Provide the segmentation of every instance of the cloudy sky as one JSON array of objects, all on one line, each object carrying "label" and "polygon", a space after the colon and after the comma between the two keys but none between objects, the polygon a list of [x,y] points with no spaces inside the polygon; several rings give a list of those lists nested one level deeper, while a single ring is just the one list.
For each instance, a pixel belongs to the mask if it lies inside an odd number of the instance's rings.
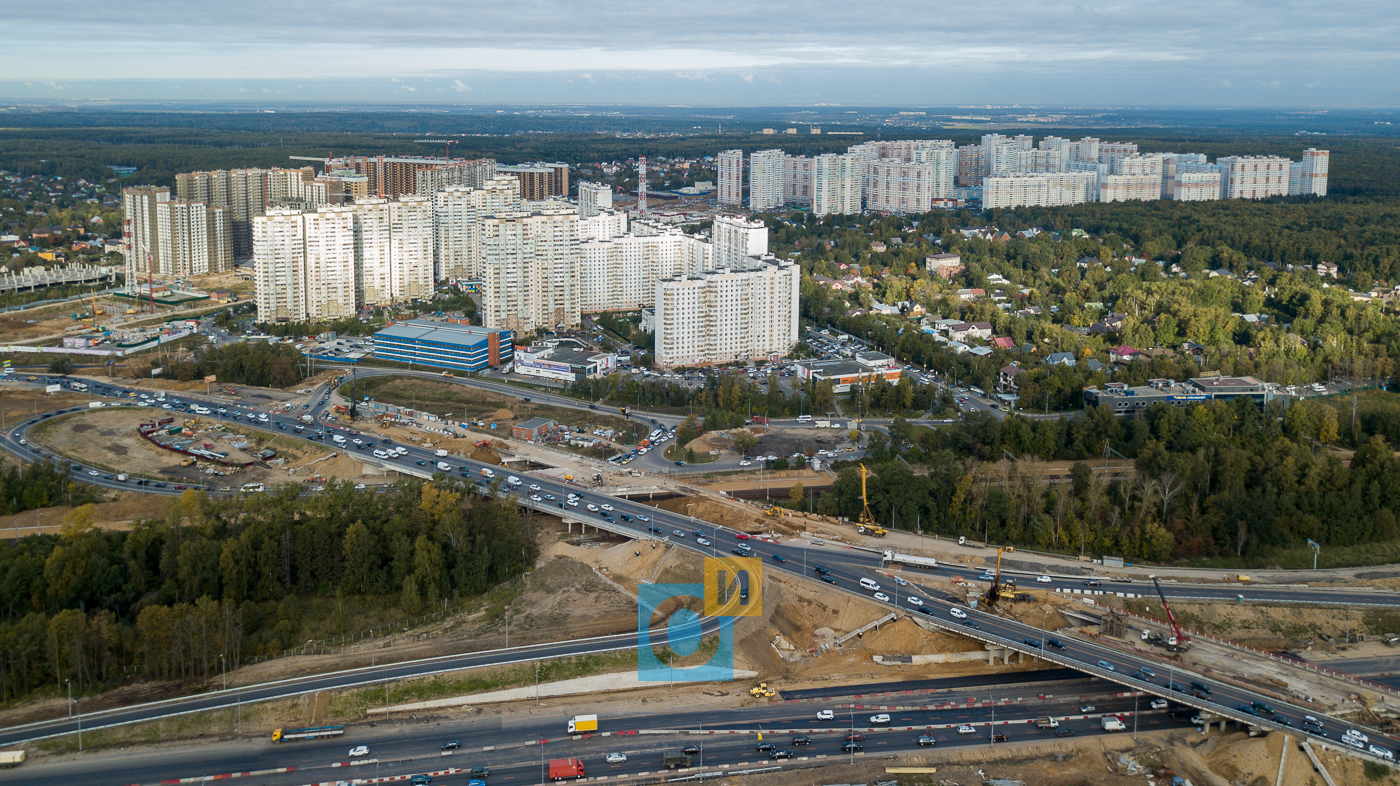
[{"label": "cloudy sky", "polygon": [[1400,19],[1395,0],[1254,0],[1140,0],[952,2],[945,0],[808,0],[649,2],[627,0],[482,2],[478,0],[334,0],[318,3],[281,0],[125,0],[121,2],[0,0],[6,44],[0,50],[0,98],[227,99],[486,103],[767,104],[839,103],[904,105],[969,103],[1395,107],[1400,104]]}]

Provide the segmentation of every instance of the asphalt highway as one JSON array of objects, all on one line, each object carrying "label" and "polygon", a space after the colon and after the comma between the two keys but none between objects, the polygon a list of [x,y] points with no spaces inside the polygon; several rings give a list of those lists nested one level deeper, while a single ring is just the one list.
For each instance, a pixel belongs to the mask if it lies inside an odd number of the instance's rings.
[{"label": "asphalt highway", "polygon": [[[935,747],[988,746],[993,727],[1008,743],[1053,738],[1055,730],[1037,728],[1031,721],[1040,716],[1054,716],[1077,737],[1102,733],[1100,716],[1120,713],[1131,734],[1135,699],[1118,695],[1117,685],[1080,681],[1083,691],[1042,700],[1037,696],[1063,683],[1030,683],[985,691],[901,697],[910,706],[952,703],[951,709],[889,709],[890,725],[872,725],[873,710],[834,704],[780,702],[741,708],[669,710],[600,719],[600,733],[571,738],[565,732],[567,717],[591,711],[586,698],[551,699],[546,709],[507,715],[491,713],[458,722],[429,717],[350,726],[342,737],[275,744],[266,739],[152,750],[140,756],[105,752],[24,766],[23,782],[37,786],[60,786],[67,783],[154,784],[175,779],[295,767],[294,771],[254,776],[249,783],[284,786],[351,778],[400,776],[449,769],[490,768],[489,784],[539,784],[541,759],[581,757],[589,776],[635,774],[660,770],[663,754],[694,744],[703,751],[693,755],[693,765],[737,769],[784,764],[755,749],[759,737],[799,757],[825,757],[833,763],[847,759],[841,748],[848,734],[862,734],[864,755],[913,753],[922,734],[935,738]],[[1136,702],[1139,731],[1189,726],[1189,711],[1150,710],[1146,697]],[[363,764],[347,769],[351,747],[368,747]],[[433,782],[466,784],[467,774],[435,778]],[[833,709],[834,720],[816,720],[820,709]],[[609,763],[604,759],[615,752],[626,755],[626,762]],[[797,735],[809,737],[811,745],[793,744]],[[444,752],[443,745],[455,741],[462,747]],[[646,730],[670,734],[618,734]]]},{"label": "asphalt highway", "polygon": [[[897,576],[884,566],[878,553],[805,539],[771,542],[638,502],[605,496],[597,490],[542,475],[518,474],[519,486],[499,482],[513,473],[458,457],[439,458],[415,445],[398,445],[407,453],[387,463],[421,475],[432,472],[437,460],[450,461],[453,476],[462,477],[488,493],[515,494],[522,504],[646,539],[673,543],[703,556],[742,555],[761,560],[762,568],[825,581],[831,588],[853,592],[951,630],[1144,691],[1267,726],[1282,721],[1299,728],[1307,712],[1268,697],[1176,669],[1155,659],[1100,645],[1088,640],[1047,633],[1012,620],[961,606],[960,600],[918,585],[921,576],[973,574],[966,569],[942,565],[934,572],[903,569]],[[269,698],[448,670],[438,662],[400,664],[249,689],[243,696]],[[1247,587],[1246,600],[1340,604],[1399,605],[1400,597],[1392,592]],[[529,655],[516,651],[465,655],[455,668],[623,648],[635,640],[635,636],[617,636],[601,640],[543,645]],[[132,721],[235,704],[236,697],[221,692],[102,714],[88,722]],[[328,440],[332,433],[358,439],[356,430],[321,423],[298,432],[292,413],[271,413],[250,426]],[[77,724],[66,719],[0,731],[0,745],[72,731]],[[1103,587],[1086,588],[1081,579],[1049,576],[1035,587],[1151,594],[1141,583],[1104,582]],[[1229,587],[1229,594],[1214,586],[1173,584],[1172,597],[1233,599],[1243,588]],[[37,418],[5,430],[0,446],[30,457],[18,442]],[[1324,731],[1313,734],[1333,739],[1350,724],[1323,717]],[[1212,688],[1209,698],[1190,696],[1192,680]],[[1244,709],[1257,701],[1273,706],[1277,714]],[[483,469],[498,474],[497,482],[486,487]],[[879,584],[874,590],[862,587],[861,579]],[[234,411],[207,416],[233,419]],[[126,396],[128,390],[112,387],[112,394]],[[1141,666],[1154,670],[1154,676],[1142,675]],[[163,403],[175,408],[185,397]],[[1396,748],[1394,740],[1380,742],[1385,748]],[[347,443],[347,453],[360,450]],[[817,566],[828,572],[819,577]],[[1052,646],[1057,637],[1063,646]]]}]

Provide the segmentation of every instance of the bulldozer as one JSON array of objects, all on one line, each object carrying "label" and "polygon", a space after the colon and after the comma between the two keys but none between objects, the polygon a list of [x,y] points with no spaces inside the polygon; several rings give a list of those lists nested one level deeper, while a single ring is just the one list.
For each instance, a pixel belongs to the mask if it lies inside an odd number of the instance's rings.
[{"label": "bulldozer", "polygon": [[776,696],[776,690],[769,687],[765,681],[758,686],[750,689],[750,696],[758,698],[772,698]]},{"label": "bulldozer", "polygon": [[775,506],[771,506],[764,509],[764,514],[768,516],[778,517],[782,515],[781,509]]}]

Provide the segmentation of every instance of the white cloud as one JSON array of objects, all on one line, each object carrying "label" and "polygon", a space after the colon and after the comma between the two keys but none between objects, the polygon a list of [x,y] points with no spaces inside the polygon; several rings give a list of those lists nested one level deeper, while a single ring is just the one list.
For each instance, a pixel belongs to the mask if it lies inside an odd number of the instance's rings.
[{"label": "white cloud", "polygon": [[673,75],[681,80],[708,82],[712,80],[707,74],[696,72],[677,72]]},{"label": "white cloud", "polygon": [[400,89],[410,92],[417,92],[418,88],[406,85],[400,85]]},{"label": "white cloud", "polygon": [[748,83],[752,84],[754,80],[754,76],[751,74],[740,74],[740,78],[744,81]]},{"label": "white cloud", "polygon": [[457,92],[471,92],[472,88],[458,79],[453,79],[453,89]]}]

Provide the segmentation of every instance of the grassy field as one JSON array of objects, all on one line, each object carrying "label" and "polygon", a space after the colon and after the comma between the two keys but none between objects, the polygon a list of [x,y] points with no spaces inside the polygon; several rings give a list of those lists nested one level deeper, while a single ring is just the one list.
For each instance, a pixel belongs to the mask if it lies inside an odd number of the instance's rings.
[{"label": "grassy field", "polygon": [[[384,376],[358,380],[355,384],[355,396],[368,396],[382,403],[415,409],[443,417],[450,413],[453,419],[467,420],[474,419],[505,424],[511,422],[510,417],[500,417],[501,410],[509,410],[519,422],[536,416],[553,420],[561,425],[585,428],[587,432],[596,428],[613,429],[617,435],[613,441],[624,444],[634,444],[649,432],[649,426],[606,410],[588,411],[522,401],[529,393],[514,397],[457,384],[413,377]],[[348,384],[341,387],[341,394],[348,397],[350,393]]]}]

